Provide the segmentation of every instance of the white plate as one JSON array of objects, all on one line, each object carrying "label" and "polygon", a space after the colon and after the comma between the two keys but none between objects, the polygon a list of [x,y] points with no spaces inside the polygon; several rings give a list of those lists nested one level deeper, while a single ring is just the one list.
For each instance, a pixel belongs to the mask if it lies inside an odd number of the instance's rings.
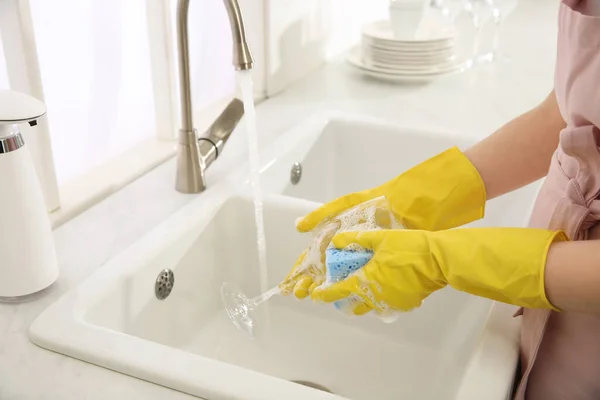
[{"label": "white plate", "polygon": [[370,52],[386,56],[401,57],[436,57],[451,54],[453,54],[455,50],[454,44],[448,46],[435,48],[421,49],[423,48],[414,49],[382,47],[374,45],[367,41],[361,41],[361,47]]},{"label": "white plate", "polygon": [[361,41],[364,45],[369,46],[383,50],[399,52],[427,53],[451,49],[455,47],[455,40],[448,40],[432,42],[411,44],[379,40],[363,35]]},{"label": "white plate", "polygon": [[456,56],[452,55],[446,57],[426,58],[421,59],[419,58],[403,58],[383,57],[371,54],[367,52],[362,52],[363,56],[368,59],[374,62],[385,64],[401,66],[403,65],[412,66],[423,66],[445,64],[443,63],[451,62],[454,57]]},{"label": "white plate", "polygon": [[446,50],[435,53],[427,53],[419,54],[383,51],[367,46],[362,45],[361,49],[364,56],[374,61],[393,64],[414,64],[429,65],[442,63],[447,61],[455,55],[454,50]]},{"label": "white plate", "polygon": [[442,76],[460,71],[464,68],[464,64],[457,63],[451,68],[449,68],[441,72],[428,73],[400,72],[366,65],[363,61],[360,52],[355,50],[348,53],[347,60],[351,65],[361,70],[366,75],[381,79],[398,82],[427,82]]},{"label": "white plate", "polygon": [[415,34],[414,38],[397,38],[393,35],[389,20],[382,20],[373,22],[363,25],[362,30],[363,36],[369,37],[380,41],[384,41],[399,44],[421,44],[435,42],[442,42],[454,39],[457,33],[454,27],[443,25],[433,20],[424,20]]},{"label": "white plate", "polygon": [[451,72],[460,67],[461,64],[454,62],[441,65],[433,65],[419,66],[415,69],[408,67],[408,68],[389,65],[384,65],[374,62],[366,57],[364,57],[359,48],[355,48],[350,52],[348,57],[356,64],[374,71],[383,73],[407,75],[436,75]]},{"label": "white plate", "polygon": [[360,72],[365,75],[380,80],[398,83],[417,84],[429,83],[441,75],[425,76],[419,76],[403,75],[391,74],[383,73],[361,68],[358,66],[360,68]]},{"label": "white plate", "polygon": [[456,66],[456,61],[452,59],[451,60],[447,60],[443,63],[429,64],[392,64],[378,61],[362,56],[362,63],[371,68],[375,68],[396,73],[417,74],[427,74],[444,73],[449,70],[453,70]]}]

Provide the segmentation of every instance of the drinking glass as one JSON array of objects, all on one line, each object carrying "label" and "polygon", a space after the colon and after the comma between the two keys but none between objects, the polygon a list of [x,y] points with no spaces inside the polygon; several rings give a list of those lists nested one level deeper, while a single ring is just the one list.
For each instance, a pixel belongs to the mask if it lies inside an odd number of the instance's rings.
[{"label": "drinking glass", "polygon": [[[387,229],[399,229],[403,227],[393,214],[386,199],[382,196],[357,205],[325,221],[312,231],[313,238],[300,262],[282,284],[285,288],[287,282],[293,282],[301,275],[307,274],[312,276],[314,280],[319,279],[325,284],[332,284],[345,278],[368,262],[372,254],[362,248],[358,250],[348,248],[338,251],[328,270],[323,255],[335,247],[331,244],[333,236],[337,233],[351,231],[365,231]],[[221,296],[226,313],[236,327],[253,337],[255,325],[254,313],[258,307],[276,295],[282,294],[279,285],[253,298],[247,297],[237,284],[230,282],[224,282],[221,288]],[[344,306],[351,304],[352,298],[347,298],[335,303],[339,311],[346,312],[348,308]],[[386,321],[393,321],[397,315],[383,314],[380,316]]]},{"label": "drinking glass", "polygon": [[497,0],[467,0],[465,7],[471,18],[475,31],[475,35],[473,45],[472,58],[468,61],[469,67],[481,61],[480,57],[483,28],[493,15],[494,9],[494,2]]},{"label": "drinking glass", "polygon": [[447,23],[454,26],[457,16],[464,10],[468,0],[432,0],[429,7],[439,10],[442,15]]},{"label": "drinking glass", "polygon": [[492,12],[492,16],[494,24],[494,29],[492,49],[489,53],[481,56],[481,61],[485,62],[504,61],[504,62],[509,61],[505,55],[501,53],[500,46],[500,37],[502,25],[507,16],[513,12],[517,6],[519,0],[493,0]]},{"label": "drinking glass", "polygon": [[237,328],[247,333],[250,337],[254,337],[254,329],[255,323],[252,314],[257,307],[268,300],[273,296],[281,293],[279,287],[275,287],[253,298],[248,298],[236,283],[224,282],[221,288],[221,295],[224,306],[228,316]]}]

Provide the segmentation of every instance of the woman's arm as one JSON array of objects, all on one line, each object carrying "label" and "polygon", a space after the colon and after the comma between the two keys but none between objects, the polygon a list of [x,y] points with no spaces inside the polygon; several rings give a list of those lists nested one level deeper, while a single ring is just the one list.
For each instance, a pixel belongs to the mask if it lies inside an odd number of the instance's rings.
[{"label": "woman's arm", "polygon": [[544,101],[535,108],[508,123],[487,138],[467,150],[465,154],[478,170],[485,184],[488,200],[517,189],[542,177],[547,173],[552,155],[558,145],[560,132],[566,125],[560,113],[554,91],[552,91]]},{"label": "woman's arm", "polygon": [[[560,132],[566,124],[559,112],[554,90],[539,106],[508,123],[493,134],[466,151],[466,155],[477,168],[485,183],[488,200],[519,188],[544,176],[547,172],[552,155],[558,144]],[[600,240],[555,243],[550,248],[546,262],[545,279],[546,294],[551,303],[561,310],[600,314]]]},{"label": "woman's arm", "polygon": [[545,282],[546,294],[550,302],[558,308],[565,311],[573,311],[594,314],[600,314],[600,240],[561,242],[552,245],[548,253],[545,274]]}]

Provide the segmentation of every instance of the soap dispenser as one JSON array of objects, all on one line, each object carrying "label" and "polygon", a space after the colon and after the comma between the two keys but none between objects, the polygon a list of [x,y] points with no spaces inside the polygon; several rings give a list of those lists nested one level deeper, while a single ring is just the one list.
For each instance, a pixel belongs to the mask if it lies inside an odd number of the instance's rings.
[{"label": "soap dispenser", "polygon": [[58,277],[58,269],[50,222],[46,209],[42,190],[30,154],[19,129],[19,124],[27,123],[35,127],[37,119],[46,113],[46,105],[35,98],[15,91],[3,90],[0,94],[0,302],[16,302],[35,298],[45,293],[45,289],[52,285]]}]

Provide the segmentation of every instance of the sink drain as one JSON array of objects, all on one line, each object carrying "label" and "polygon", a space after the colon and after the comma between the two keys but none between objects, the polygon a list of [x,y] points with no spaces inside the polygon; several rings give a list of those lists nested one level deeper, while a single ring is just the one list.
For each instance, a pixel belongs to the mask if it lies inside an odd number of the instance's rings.
[{"label": "sink drain", "polygon": [[163,300],[169,296],[173,288],[174,284],[174,273],[169,269],[163,269],[159,274],[156,280],[155,285],[155,295],[159,300]]},{"label": "sink drain", "polygon": [[312,382],[300,380],[292,380],[291,382],[298,384],[316,389],[325,392],[330,393],[334,393],[322,385],[320,385]]},{"label": "sink drain", "polygon": [[302,176],[302,166],[299,162],[295,162],[292,167],[290,173],[290,180],[293,185],[297,185],[300,181]]}]

